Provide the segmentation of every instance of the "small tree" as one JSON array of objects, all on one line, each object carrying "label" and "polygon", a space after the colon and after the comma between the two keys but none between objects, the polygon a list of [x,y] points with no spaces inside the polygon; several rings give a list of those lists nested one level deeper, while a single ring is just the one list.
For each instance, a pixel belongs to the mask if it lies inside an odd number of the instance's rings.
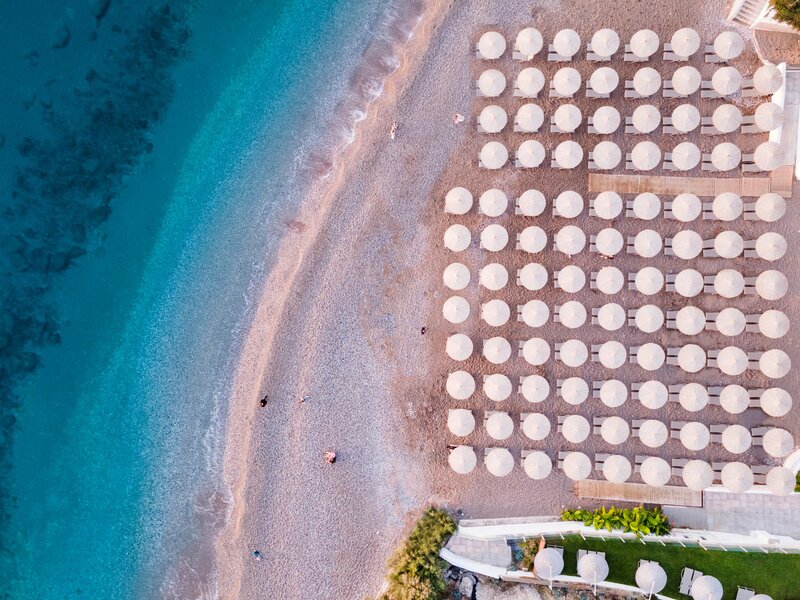
[{"label": "small tree", "polygon": [[520,541],[519,546],[522,553],[522,558],[520,562],[523,569],[532,572],[534,569],[534,560],[539,548],[539,540],[530,538]]},{"label": "small tree", "polygon": [[770,4],[774,10],[773,17],[779,21],[787,24],[795,29],[800,30],[800,0],[770,0]]}]

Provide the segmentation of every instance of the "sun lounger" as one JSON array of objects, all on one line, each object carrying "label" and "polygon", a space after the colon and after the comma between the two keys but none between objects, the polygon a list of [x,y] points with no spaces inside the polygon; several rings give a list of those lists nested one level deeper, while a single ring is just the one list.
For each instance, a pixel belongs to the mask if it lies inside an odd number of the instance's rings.
[{"label": "sun lounger", "polygon": [[744,292],[745,295],[756,295],[757,293],[755,286],[757,278],[755,277],[745,277],[744,279],[745,283]]},{"label": "sun lounger", "polygon": [[754,590],[749,588],[745,588],[740,586],[736,586],[738,587],[736,598],[735,600],[750,600],[755,594]]},{"label": "sun lounger", "polygon": [[718,169],[713,165],[710,153],[702,153],[702,162],[701,169],[704,171],[714,172],[718,172]]},{"label": "sun lounger", "polygon": [[664,50],[663,59],[666,62],[685,62],[689,59],[680,56],[671,51]]},{"label": "sun lounger", "polygon": [[708,99],[720,99],[724,97],[713,89],[712,82],[704,80],[701,83],[701,98]]},{"label": "sun lounger", "polygon": [[574,133],[562,130],[556,125],[554,118],[551,117],[551,121],[550,132],[553,133],[563,134]]},{"label": "sun lounger", "polygon": [[669,237],[664,239],[664,255],[669,256],[674,256],[674,252],[672,248],[673,238]]},{"label": "sun lounger", "polygon": [[665,98],[684,98],[688,96],[679,93],[674,89],[671,78],[670,80],[664,80],[663,83],[662,96]]},{"label": "sun lounger", "polygon": [[[641,382],[630,383],[631,399],[638,401],[639,399],[639,392],[641,388],[642,384]],[[636,423],[636,421],[633,422]]]},{"label": "sun lounger", "polygon": [[673,458],[671,462],[672,468],[672,475],[676,477],[681,477],[683,472],[683,467],[688,463],[688,459],[683,459]]},{"label": "sun lounger", "polygon": [[743,173],[749,173],[762,172],[762,169],[753,163],[745,163],[743,162],[741,166]]},{"label": "sun lounger", "polygon": [[679,348],[672,347],[668,347],[666,354],[666,364],[673,366],[678,366],[678,358]]},{"label": "sun lounger", "polygon": [[539,97],[539,93],[531,94],[526,94],[522,92],[516,85],[513,91],[513,96],[519,98],[534,99]]},{"label": "sun lounger", "polygon": [[[642,424],[646,420],[642,419],[632,419],[631,434],[634,437],[639,437],[639,431]],[[637,392],[638,395],[638,389]]]},{"label": "sun lounger", "polygon": [[674,439],[680,439],[680,432],[682,428],[686,425],[687,421],[670,421],[670,437]]},{"label": "sun lounger", "polygon": [[625,133],[628,134],[641,135],[645,135],[637,129],[633,124],[632,117],[625,117]]},{"label": "sun lounger", "polygon": [[611,57],[605,57],[598,55],[591,50],[591,43],[588,41],[585,47],[586,55],[586,60],[594,62],[609,62],[611,59]]},{"label": "sun lounger", "polygon": [[632,52],[630,44],[625,44],[625,51],[623,59],[626,62],[648,62],[650,58],[642,58],[637,56]]},{"label": "sun lounger", "polygon": [[716,324],[716,320],[718,312],[705,313],[706,318],[705,329],[709,331],[718,331],[718,328]]},{"label": "sun lounger", "polygon": [[[601,347],[601,345],[597,344],[592,344],[591,347],[590,357],[592,362],[598,362],[599,360],[599,351]],[[594,318],[593,321],[594,323]]]},{"label": "sun lounger", "polygon": [[624,90],[624,98],[639,99],[645,98],[641,95],[635,90],[635,89],[633,80],[626,80]]},{"label": "sun lounger", "polygon": [[678,170],[672,161],[672,153],[668,152],[664,154],[664,161],[662,164],[662,169],[668,171],[673,171]]},{"label": "sun lounger", "polygon": [[701,117],[701,134],[706,135],[725,135],[720,131],[713,125],[713,119],[710,117]]},{"label": "sun lounger", "polygon": [[605,94],[599,93],[592,89],[589,82],[587,80],[585,87],[586,93],[586,97],[596,99],[605,99],[610,98],[610,94]]},{"label": "sun lounger", "polygon": [[573,57],[568,57],[560,55],[555,51],[553,44],[548,44],[548,50],[547,61],[552,62],[571,62],[573,59]]},{"label": "sun lounger", "polygon": [[668,401],[679,402],[679,395],[682,388],[684,384],[669,384],[668,387]]},{"label": "sun lounger", "polygon": [[723,63],[727,61],[719,56],[714,52],[714,48],[713,44],[706,44],[704,51],[704,59],[706,63]]}]

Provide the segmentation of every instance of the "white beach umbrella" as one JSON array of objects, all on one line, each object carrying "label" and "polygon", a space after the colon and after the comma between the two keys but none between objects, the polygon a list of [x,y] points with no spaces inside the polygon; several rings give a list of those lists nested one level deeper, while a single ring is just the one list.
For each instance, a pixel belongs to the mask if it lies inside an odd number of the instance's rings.
[{"label": "white beach umbrella", "polygon": [[443,317],[449,322],[455,324],[463,323],[468,317],[470,313],[470,306],[465,298],[458,296],[452,296],[445,301],[443,305]]},{"label": "white beach umbrella", "polygon": [[706,320],[705,313],[697,307],[693,306],[684,306],[677,312],[675,320],[678,330],[685,335],[693,336],[698,334],[705,328]]},{"label": "white beach umbrella", "polygon": [[636,273],[634,281],[637,291],[645,295],[653,295],[661,291],[664,285],[664,275],[656,267],[645,267]]},{"label": "white beach umbrella", "polygon": [[635,169],[643,171],[648,171],[657,167],[661,160],[661,152],[657,145],[653,142],[648,140],[637,143],[632,150],[631,155],[631,160]]},{"label": "white beach umbrella", "polygon": [[714,480],[714,472],[711,465],[704,461],[695,459],[689,460],[682,470],[682,475],[685,485],[690,489],[697,491],[703,491],[712,485]]},{"label": "white beach umbrella", "polygon": [[784,153],[782,147],[777,142],[771,141],[761,142],[753,154],[753,159],[756,166],[762,170],[769,171],[776,169],[781,166],[784,160]]},{"label": "white beach umbrella", "polygon": [[464,400],[470,397],[474,392],[476,387],[474,377],[465,371],[461,370],[449,374],[446,384],[447,393],[456,400]]},{"label": "white beach umbrella", "polygon": [[446,248],[454,252],[459,252],[465,250],[469,245],[471,241],[471,235],[469,230],[464,225],[458,224],[453,224],[445,231],[444,238],[444,244]]},{"label": "white beach umbrella", "polygon": [[614,91],[617,87],[619,83],[619,76],[616,70],[610,67],[604,66],[596,69],[590,77],[589,82],[590,87],[598,94],[607,95]]},{"label": "white beach umbrella", "polygon": [[696,107],[690,104],[681,104],[674,109],[672,113],[672,124],[679,132],[686,133],[691,132],[699,126],[701,119],[699,111]]},{"label": "white beach umbrella", "polygon": [[672,52],[683,58],[688,58],[694,54],[699,49],[701,41],[700,36],[697,31],[689,27],[684,27],[674,32],[671,38],[671,44]]},{"label": "white beach umbrella", "polygon": [[632,122],[637,131],[641,133],[651,133],[658,127],[661,121],[661,116],[657,107],[649,104],[645,104],[637,107],[632,114]]},{"label": "white beach umbrella", "polygon": [[489,399],[498,402],[505,400],[511,395],[513,388],[510,380],[505,374],[492,374],[484,378],[483,390]]},{"label": "white beach umbrella", "polygon": [[785,429],[772,427],[763,435],[763,446],[765,451],[771,456],[777,458],[783,458],[787,456],[794,450],[795,444],[792,434]]},{"label": "white beach umbrella", "polygon": [[598,359],[603,366],[609,369],[617,369],[623,366],[627,358],[627,352],[624,346],[619,342],[615,340],[603,342],[598,352]]},{"label": "white beach umbrella", "polygon": [[686,449],[693,451],[700,451],[707,447],[710,442],[710,433],[706,425],[700,422],[687,422],[681,429],[679,434],[680,440]]},{"label": "white beach umbrella", "polygon": [[636,217],[643,220],[651,220],[657,217],[661,209],[661,203],[659,197],[653,193],[649,192],[644,192],[637,195],[633,201],[633,211]]},{"label": "white beach umbrella", "polygon": [[724,373],[733,376],[741,375],[747,369],[748,363],[747,354],[740,348],[733,346],[727,346],[719,351],[717,358],[717,367]]},{"label": "white beach umbrella", "polygon": [[552,461],[547,454],[541,451],[534,451],[527,455],[523,462],[523,467],[525,472],[531,479],[538,480],[545,479],[552,471]]},{"label": "white beach umbrella", "polygon": [[624,308],[618,304],[614,303],[607,303],[600,307],[597,313],[597,321],[600,326],[607,331],[615,331],[621,328],[625,323],[626,317]]},{"label": "white beach umbrella", "polygon": [[770,378],[777,379],[785,377],[789,372],[791,368],[791,361],[787,353],[779,349],[770,349],[763,353],[759,360],[759,367],[763,374]]},{"label": "white beach umbrella", "polygon": [[462,187],[454,187],[445,195],[445,213],[460,215],[466,214],[471,209],[473,202],[473,197],[470,191]]},{"label": "white beach umbrella", "polygon": [[619,49],[620,43],[620,39],[617,33],[613,29],[604,28],[595,32],[592,37],[590,43],[591,51],[603,58],[609,58]]},{"label": "white beach umbrella", "polygon": [[627,422],[619,416],[612,416],[604,419],[601,425],[601,435],[604,441],[613,445],[618,445],[624,443],[628,438],[630,434],[630,428]]},{"label": "white beach umbrella", "polygon": [[585,324],[587,316],[586,308],[579,302],[572,300],[566,302],[558,308],[559,319],[564,326],[574,329],[581,327]]},{"label": "white beach umbrella", "polygon": [[702,347],[696,344],[687,344],[680,348],[678,352],[678,366],[684,371],[690,373],[695,373],[703,369],[706,365],[706,354]]},{"label": "white beach umbrella", "polygon": [[485,60],[492,60],[500,58],[506,50],[506,43],[505,39],[499,32],[493,31],[487,31],[480,38],[477,45],[480,57]]},{"label": "white beach umbrella", "polygon": [[630,41],[631,50],[634,55],[640,58],[648,58],[656,52],[659,48],[659,37],[654,31],[647,29],[642,29],[633,34]]},{"label": "white beach umbrella", "polygon": [[508,119],[506,111],[498,105],[488,105],[481,112],[478,119],[479,124],[486,133],[498,133],[506,126]]},{"label": "white beach umbrella", "polygon": [[672,79],[673,90],[681,96],[688,96],[694,93],[700,88],[701,82],[701,76],[698,70],[694,66],[685,65],[677,69],[674,73]]},{"label": "white beach umbrella", "polygon": [[695,412],[702,410],[708,404],[709,398],[708,391],[705,386],[695,382],[682,385],[679,394],[679,401],[682,407],[688,411]]},{"label": "white beach umbrella", "polygon": [[728,171],[738,167],[741,161],[741,151],[735,144],[728,142],[723,142],[714,147],[711,154],[711,161],[714,167],[720,171]]},{"label": "white beach umbrella", "polygon": [[652,229],[646,229],[637,233],[634,239],[634,248],[638,256],[646,258],[651,258],[659,254],[662,249],[663,243],[660,234],[656,231]]},{"label": "white beach umbrella", "polygon": [[[671,477],[671,468],[667,461],[659,457],[650,456],[643,460],[640,467],[640,474],[644,482],[648,485],[657,487],[666,485]],[[666,583],[666,575],[663,570],[657,564],[651,563],[645,563],[637,569],[636,576],[637,585],[647,592],[651,591],[655,593],[663,589]],[[642,574],[643,568],[652,565],[659,568],[651,575]],[[657,580],[656,573],[660,573]]]},{"label": "white beach umbrella", "polygon": [[562,464],[565,475],[573,481],[578,481],[586,479],[590,474],[592,469],[592,465],[591,461],[587,455],[581,452],[570,452],[565,457]]},{"label": "white beach umbrella", "polygon": [[544,75],[540,69],[533,67],[529,67],[522,70],[517,77],[516,82],[516,86],[523,97],[536,97],[543,88],[545,81]]},{"label": "white beach umbrella", "polygon": [[551,351],[549,343],[541,338],[530,338],[523,345],[522,355],[526,362],[533,366],[540,366],[549,360],[551,355]]},{"label": "white beach umbrella", "polygon": [[633,79],[633,86],[636,93],[645,97],[655,95],[661,87],[662,83],[661,75],[656,70],[651,67],[644,67],[637,70]]},{"label": "white beach umbrella", "polygon": [[568,442],[578,444],[583,442],[588,438],[591,428],[588,420],[581,415],[569,415],[564,420],[562,426],[562,434]]},{"label": "white beach umbrella", "polygon": [[[789,468],[781,466],[771,468],[767,474],[766,479],[766,485],[768,489],[772,494],[780,496],[786,496],[794,493],[796,482],[796,478],[794,472]],[[758,596],[750,597],[759,600],[765,600],[759,597]],[[767,595],[765,598],[769,598]]]},{"label": "white beach umbrella", "polygon": [[744,42],[741,36],[737,33],[733,31],[725,31],[717,35],[713,44],[715,53],[724,60],[730,60],[739,56],[744,48]]},{"label": "white beach umbrella", "polygon": [[452,290],[458,291],[464,289],[469,283],[471,278],[469,269],[464,264],[455,262],[457,263],[452,263],[446,267],[443,273],[443,282],[445,286]]},{"label": "white beach umbrella", "polygon": [[543,46],[543,39],[541,34],[536,28],[528,27],[521,30],[518,34],[515,41],[515,49],[528,60],[533,59],[535,55],[539,53]]},{"label": "white beach umbrella", "polygon": [[560,216],[567,218],[575,218],[583,211],[584,203],[582,196],[577,192],[572,190],[568,190],[560,193],[555,200],[554,205],[556,210]]},{"label": "white beach umbrella", "polygon": [[488,324],[492,326],[501,326],[505,324],[510,317],[510,309],[507,303],[498,299],[493,299],[481,306],[481,318]]},{"label": "white beach umbrella", "polygon": [[777,91],[782,87],[784,79],[780,69],[776,66],[771,64],[764,64],[757,69],[753,76],[753,86],[759,92],[764,95],[772,94]]},{"label": "white beach umbrella", "polygon": [[616,143],[609,141],[602,141],[595,146],[591,157],[598,169],[607,170],[615,168],[620,164],[622,157],[622,153],[619,147]]},{"label": "white beach umbrella", "polygon": [[576,167],[583,161],[583,150],[578,143],[571,140],[560,142],[553,154],[557,164],[562,168],[571,169]]},{"label": "white beach umbrella", "polygon": [[522,167],[529,168],[535,168],[541,165],[545,157],[545,150],[542,144],[537,140],[526,140],[520,144],[516,153],[516,157]]},{"label": "white beach umbrella", "polygon": [[743,412],[749,407],[750,403],[749,393],[743,386],[736,384],[731,384],[725,386],[721,391],[719,396],[720,404],[724,410],[730,414],[739,414]]},{"label": "white beach umbrella", "polygon": [[740,72],[734,67],[726,66],[720,68],[715,71],[712,77],[712,87],[719,95],[730,95],[735,93],[741,88],[742,78]]},{"label": "white beach umbrella", "polygon": [[754,121],[757,127],[763,131],[771,131],[777,129],[783,124],[784,118],[783,108],[779,104],[772,102],[768,102],[759,105],[756,109],[754,115]]},{"label": "white beach umbrella", "polygon": [[518,199],[518,206],[523,215],[526,216],[536,217],[541,215],[546,207],[546,199],[540,190],[530,189],[524,192]]},{"label": "white beach umbrella", "polygon": [[605,256],[615,256],[622,250],[624,243],[622,234],[617,230],[613,228],[605,228],[598,232],[595,240],[597,249],[599,253]]},{"label": "white beach umbrella", "polygon": [[466,436],[472,433],[475,427],[475,419],[471,410],[461,409],[448,409],[448,428],[453,435],[460,436]]},{"label": "white beach umbrella", "polygon": [[666,356],[663,348],[657,344],[649,342],[639,347],[637,355],[637,362],[640,367],[648,371],[655,371],[663,366]]},{"label": "white beach umbrella", "polygon": [[459,446],[450,451],[448,458],[448,462],[452,470],[460,474],[466,474],[472,471],[475,467],[477,463],[477,457],[472,447],[468,446]]},{"label": "white beach umbrella", "polygon": [[742,311],[733,307],[726,307],[716,315],[715,321],[718,331],[725,336],[732,337],[738,336],[745,331],[746,323],[746,317]]},{"label": "white beach umbrella", "polygon": [[582,79],[578,71],[571,67],[562,67],[553,76],[552,82],[554,90],[561,96],[570,97],[577,92],[580,87]]},{"label": "white beach umbrella", "polygon": [[480,210],[484,215],[492,217],[497,217],[503,214],[506,210],[508,206],[508,196],[499,189],[493,188],[486,191],[480,196],[479,205]]},{"label": "white beach umbrella", "polygon": [[674,285],[677,292],[683,297],[690,298],[697,296],[704,289],[703,277],[699,272],[694,269],[683,269],[675,277]]},{"label": "white beach umbrella", "polygon": [[485,455],[484,462],[488,471],[493,475],[497,477],[502,477],[507,475],[513,470],[514,460],[509,450],[505,448],[493,448]]},{"label": "white beach umbrella", "polygon": [[482,286],[490,290],[495,291],[499,290],[507,285],[509,276],[507,270],[503,265],[496,263],[490,263],[481,268],[479,275],[479,281]]},{"label": "white beach umbrella", "polygon": [[619,455],[609,455],[604,461],[602,470],[604,478],[613,483],[622,483],[628,480],[632,473],[632,467],[629,460],[623,456]]},{"label": "white beach umbrella", "polygon": [[657,306],[652,304],[648,304],[637,309],[635,316],[635,324],[640,331],[647,333],[653,333],[659,330],[663,325],[665,320],[663,311]]},{"label": "white beach umbrella", "polygon": [[596,553],[587,553],[578,560],[577,569],[578,575],[585,581],[595,585],[603,581],[608,577],[609,569],[608,565],[604,556]]},{"label": "white beach umbrella", "polygon": [[[751,489],[754,483],[754,477],[752,471],[749,466],[741,462],[731,462],[724,465],[721,472],[721,476],[722,484],[728,491],[736,493],[742,493]],[[722,594],[722,590],[720,585],[718,595],[714,596],[705,593],[701,596],[692,596],[697,599],[712,597],[721,598]],[[692,587],[692,591],[695,592],[695,585],[698,580],[696,580]]]},{"label": "white beach umbrella", "polygon": [[597,217],[604,219],[610,220],[619,216],[622,210],[622,200],[619,194],[613,191],[603,191],[596,196],[593,203],[593,207]]},{"label": "white beach umbrella", "polygon": [[599,134],[610,134],[617,130],[621,122],[621,117],[619,111],[614,107],[606,105],[598,108],[593,115],[592,120],[592,124]]},{"label": "white beach umbrella", "polygon": [[534,569],[536,573],[540,578],[550,580],[560,575],[564,567],[564,560],[561,552],[555,548],[551,547],[545,547],[537,552],[534,558]]},{"label": "white beach umbrella", "polygon": [[742,122],[742,115],[739,108],[732,104],[723,104],[716,108],[712,116],[712,122],[714,127],[721,133],[730,133],[738,129]]},{"label": "white beach umbrella", "polygon": [[723,593],[722,585],[715,577],[704,575],[694,580],[691,587],[690,593],[693,600],[721,600]]},{"label": "white beach umbrella", "polygon": [[[659,420],[649,419],[642,422],[639,428],[639,437],[643,444],[651,448],[657,448],[663,446],[666,442],[668,438],[668,431],[666,425]],[[664,398],[664,403],[667,401]]]},{"label": "white beach umbrella", "polygon": [[773,261],[781,259],[785,254],[788,248],[787,241],[781,234],[774,232],[768,232],[759,236],[756,241],[755,248],[756,252],[760,258],[769,261]]},{"label": "white beach umbrella", "polygon": [[481,164],[486,168],[492,170],[496,170],[502,168],[508,160],[508,149],[500,142],[493,141],[485,144],[482,148],[479,156]]},{"label": "white beach umbrella", "polygon": [[532,300],[523,305],[522,310],[522,314],[523,322],[530,327],[542,327],[549,319],[549,308],[545,303],[540,300]]},{"label": "white beach umbrella", "polygon": [[587,382],[581,378],[577,377],[569,377],[562,382],[561,387],[561,396],[568,404],[575,405],[580,405],[588,398],[589,390]]},{"label": "white beach umbrella", "polygon": [[528,402],[537,403],[546,400],[550,393],[550,384],[545,378],[539,375],[532,375],[521,378],[521,392],[523,396]]},{"label": "white beach umbrella", "polygon": [[658,410],[666,404],[668,397],[668,390],[666,386],[663,382],[656,380],[650,380],[643,383],[639,390],[639,400],[642,405],[651,410]]},{"label": "white beach umbrella", "polygon": [[556,33],[553,39],[553,45],[556,53],[563,57],[572,57],[577,53],[580,47],[581,43],[580,37],[576,31],[572,29],[562,29]]},{"label": "white beach umbrella", "polygon": [[544,113],[541,107],[535,104],[529,103],[519,108],[516,114],[515,123],[522,131],[530,133],[538,131],[544,122]]},{"label": "white beach umbrella", "polygon": [[535,291],[542,289],[547,282],[548,278],[547,270],[540,264],[536,263],[528,263],[523,268],[518,271],[519,282],[526,290]]},{"label": "white beach umbrella", "polygon": [[584,249],[586,242],[586,237],[584,231],[573,225],[567,225],[559,230],[555,237],[555,245],[557,249],[563,253],[571,256],[580,252]]},{"label": "white beach umbrella", "polygon": [[487,97],[497,97],[506,89],[506,79],[504,74],[500,71],[496,69],[487,69],[482,72],[478,80],[478,87],[481,93],[482,94]]},{"label": "white beach umbrella", "polygon": [[532,225],[527,227],[519,234],[518,241],[520,249],[531,254],[535,254],[541,252],[545,247],[547,243],[547,236],[543,229],[540,227]]},{"label": "white beach umbrella", "polygon": [[744,208],[742,199],[738,194],[731,192],[723,192],[716,196],[712,204],[712,212],[717,219],[724,221],[731,221],[740,217]]},{"label": "white beach umbrella", "polygon": [[780,310],[770,309],[761,314],[758,320],[759,331],[766,337],[773,339],[777,339],[782,337],[788,333],[790,326],[790,321],[787,315]]},{"label": "white beach umbrella", "polygon": [[724,429],[721,436],[722,444],[727,451],[736,454],[740,454],[749,449],[752,443],[752,438],[749,430],[741,425],[737,424],[733,424]]},{"label": "white beach umbrella", "polygon": [[721,258],[730,259],[737,257],[742,254],[744,247],[744,241],[742,237],[737,231],[721,231],[714,239],[714,250]]},{"label": "white beach umbrella", "polygon": [[628,391],[626,385],[622,381],[615,379],[611,379],[603,382],[600,388],[600,399],[603,404],[610,408],[616,408],[623,405],[627,401]]},{"label": "white beach umbrella", "polygon": [[684,222],[690,222],[698,218],[702,211],[702,204],[700,200],[695,194],[684,192],[674,198],[671,209],[673,217],[679,221]]},{"label": "white beach umbrella", "polygon": [[480,246],[485,249],[492,252],[496,252],[505,248],[508,243],[509,238],[507,230],[502,226],[498,224],[490,224],[481,232],[480,241]]},{"label": "white beach umbrella", "polygon": [[743,275],[740,272],[733,269],[722,269],[714,278],[714,291],[724,298],[734,298],[742,294],[745,284]]},{"label": "white beach umbrella", "polygon": [[773,301],[781,299],[788,292],[788,281],[785,275],[778,271],[774,270],[768,270],[761,273],[757,277],[755,287],[758,295],[763,299]]},{"label": "white beach umbrella", "polygon": [[696,231],[690,230],[680,230],[672,239],[672,250],[677,257],[686,260],[690,260],[695,258],[702,252],[703,241],[701,237]]},{"label": "white beach umbrella", "polygon": [[586,278],[585,273],[578,267],[574,265],[567,265],[558,272],[558,286],[568,293],[577,293],[585,286]]},{"label": "white beach umbrella", "polygon": [[596,281],[596,285],[598,290],[605,294],[610,295],[618,293],[624,285],[624,277],[618,268],[608,266],[602,268],[597,272]]},{"label": "white beach umbrella", "polygon": [[452,359],[458,361],[464,361],[472,355],[474,347],[470,338],[464,334],[453,334],[448,337],[446,344],[446,354]]},{"label": "white beach umbrella", "polygon": [[489,436],[497,440],[503,440],[508,438],[513,432],[513,421],[507,412],[495,412],[486,419],[485,427]]},{"label": "white beach umbrella", "polygon": [[687,171],[695,168],[700,163],[701,157],[700,149],[693,142],[681,142],[675,146],[672,152],[672,163],[678,170]]},{"label": "white beach umbrella", "polygon": [[502,337],[496,336],[484,341],[483,344],[483,355],[490,363],[498,365],[507,362],[511,356],[512,350],[511,345],[508,340]]},{"label": "white beach umbrella", "polygon": [[531,440],[536,441],[544,440],[550,433],[551,429],[551,424],[547,416],[541,413],[529,413],[522,422],[522,430],[525,436]]},{"label": "white beach umbrella", "polygon": [[582,366],[588,358],[588,349],[583,341],[576,339],[571,339],[562,343],[560,351],[560,356],[561,360],[567,366],[575,368]]}]

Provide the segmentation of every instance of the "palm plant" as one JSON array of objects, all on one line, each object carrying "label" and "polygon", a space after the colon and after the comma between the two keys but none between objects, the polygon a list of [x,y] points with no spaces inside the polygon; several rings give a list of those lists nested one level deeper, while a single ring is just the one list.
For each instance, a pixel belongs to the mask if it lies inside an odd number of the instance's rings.
[{"label": "palm plant", "polygon": [[773,17],[779,21],[787,24],[800,31],[800,0],[769,0],[773,10]]}]

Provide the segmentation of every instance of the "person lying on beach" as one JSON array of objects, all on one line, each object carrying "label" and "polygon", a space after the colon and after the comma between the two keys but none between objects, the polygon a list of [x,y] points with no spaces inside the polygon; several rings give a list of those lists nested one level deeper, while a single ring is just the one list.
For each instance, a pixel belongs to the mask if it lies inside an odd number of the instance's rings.
[{"label": "person lying on beach", "polygon": [[324,453],[324,455],[325,461],[329,464],[334,464],[336,461],[337,456],[335,452],[331,451],[328,451]]}]

